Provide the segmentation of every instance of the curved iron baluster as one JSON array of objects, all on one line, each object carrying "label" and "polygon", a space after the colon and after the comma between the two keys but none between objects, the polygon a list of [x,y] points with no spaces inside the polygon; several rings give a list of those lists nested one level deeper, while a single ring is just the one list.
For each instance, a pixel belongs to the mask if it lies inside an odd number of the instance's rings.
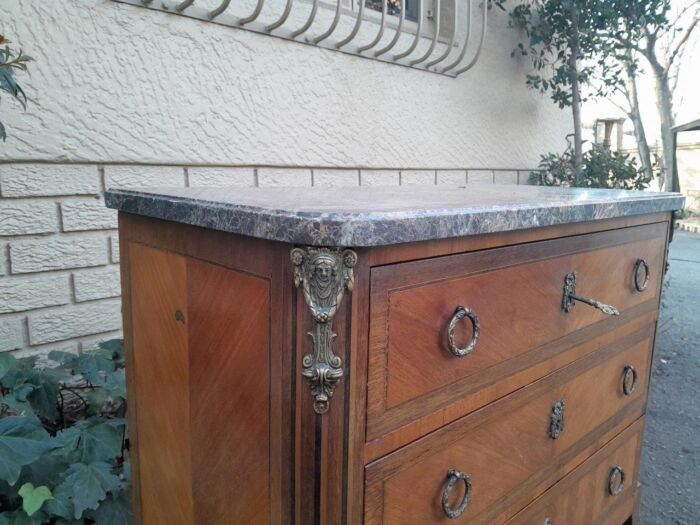
[{"label": "curved iron baluster", "polygon": [[297,30],[292,32],[291,35],[292,38],[295,38],[307,31],[314,22],[318,7],[319,0],[313,0],[312,7],[309,16],[304,24]]},{"label": "curved iron baluster", "polygon": [[441,72],[444,73],[452,69],[461,63],[465,56],[468,49],[468,45],[471,34],[472,20],[472,0],[467,0],[467,11],[466,18],[467,18],[465,39],[461,51],[456,59],[448,65],[443,68]]},{"label": "curved iron baluster", "polygon": [[435,59],[425,64],[426,69],[434,66],[446,59],[450,53],[455,42],[457,33],[458,24],[458,4],[455,0],[455,7],[453,25],[453,29],[451,37],[449,42],[445,50],[442,55]]},{"label": "curved iron baluster", "polygon": [[228,7],[231,1],[232,0],[223,0],[223,2],[216,8],[209,13],[208,17],[213,20],[215,18],[224,12]]},{"label": "curved iron baluster", "polygon": [[374,39],[370,43],[363,46],[359,46],[357,51],[360,53],[372,48],[379,43],[384,33],[386,20],[387,8],[387,1],[383,1],[382,5],[382,9],[381,20],[378,32]]},{"label": "curved iron baluster", "polygon": [[456,77],[472,68],[477,62],[480,57],[485,39],[487,22],[487,17],[488,9],[487,5],[484,5],[483,10],[482,24],[480,38],[478,46],[475,54],[471,61],[465,66],[459,69],[454,72]]},{"label": "curved iron baluster", "polygon": [[336,29],[340,19],[342,0],[337,0],[335,15],[333,20],[329,28],[325,32],[318,36],[310,40],[312,43],[317,44],[327,39]]},{"label": "curved iron baluster", "polygon": [[266,31],[270,32],[284,24],[288,18],[291,12],[293,4],[293,0],[287,0],[284,11],[278,20],[267,26],[265,28]]},{"label": "curved iron baluster", "polygon": [[421,35],[423,16],[423,0],[418,0],[418,8],[419,16],[417,24],[416,33],[414,40],[407,50],[394,56],[394,60],[399,60],[411,54],[415,49],[420,41]]},{"label": "curved iron baluster", "polygon": [[195,0],[184,0],[179,4],[175,7],[175,11],[179,13],[183,11],[194,3]]},{"label": "curved iron baluster", "polygon": [[436,9],[435,10],[435,33],[431,43],[428,49],[425,54],[421,57],[410,62],[410,66],[414,66],[428,59],[434,50],[438,39],[440,28],[440,12],[441,0],[435,0]]},{"label": "curved iron baluster", "polygon": [[238,23],[242,26],[252,22],[257,19],[261,12],[264,5],[264,0],[258,0],[258,1],[254,10],[248,17],[241,18]]},{"label": "curved iron baluster", "polygon": [[386,53],[392,49],[396,44],[401,36],[403,27],[403,23],[405,19],[405,10],[406,0],[400,0],[400,8],[399,21],[393,38],[385,47],[380,49],[376,51],[374,56],[378,57]]},{"label": "curved iron baluster", "polygon": [[362,24],[362,19],[364,11],[365,0],[359,0],[360,4],[355,24],[352,30],[348,36],[340,41],[336,44],[336,48],[339,49],[347,44],[354,39],[358,32]]}]

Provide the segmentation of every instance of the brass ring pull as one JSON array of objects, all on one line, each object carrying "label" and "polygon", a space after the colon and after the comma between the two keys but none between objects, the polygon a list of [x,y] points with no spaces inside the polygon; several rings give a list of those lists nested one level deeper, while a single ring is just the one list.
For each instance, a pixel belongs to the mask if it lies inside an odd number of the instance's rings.
[{"label": "brass ring pull", "polygon": [[[634,281],[635,289],[639,292],[645,291],[648,287],[650,279],[650,269],[648,264],[645,260],[640,258],[636,261],[634,271]],[[644,271],[644,278],[640,284],[640,271],[642,268]]]},{"label": "brass ring pull", "polygon": [[620,494],[624,489],[625,477],[625,473],[623,469],[619,466],[615,466],[611,471],[608,483],[608,491],[611,496],[616,496]]},{"label": "brass ring pull", "polygon": [[622,384],[624,396],[630,396],[636,391],[637,387],[637,381],[638,375],[636,369],[631,365],[626,365],[624,368]]},{"label": "brass ring pull", "polygon": [[[450,352],[457,357],[463,357],[469,354],[475,349],[480,333],[480,323],[478,318],[475,313],[471,309],[461,306],[457,306],[456,310],[449,324],[448,331],[448,344]],[[458,322],[467,316],[472,323],[473,335],[466,347],[462,348],[458,347],[455,338],[455,332]]]},{"label": "brass ring pull", "polygon": [[[447,482],[443,490],[442,497],[442,507],[445,514],[449,519],[457,519],[464,513],[469,504],[471,495],[472,488],[471,481],[468,475],[462,472],[453,470],[449,470],[447,474]],[[461,479],[463,481],[465,488],[465,493],[458,507],[454,508],[450,507],[449,500],[451,493],[455,486]]]}]

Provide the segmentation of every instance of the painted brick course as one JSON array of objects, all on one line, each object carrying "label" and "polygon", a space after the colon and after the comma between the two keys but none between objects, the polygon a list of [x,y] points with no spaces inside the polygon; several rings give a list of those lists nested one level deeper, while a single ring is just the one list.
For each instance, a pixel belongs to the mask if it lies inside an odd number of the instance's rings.
[{"label": "painted brick course", "polygon": [[10,317],[7,316],[0,318],[0,351],[7,351],[24,347],[24,343],[22,334],[23,330],[23,319],[18,317]]},{"label": "painted brick course", "polygon": [[258,187],[291,186],[299,187],[302,186],[311,186],[311,169],[301,169],[295,168],[291,169],[281,168],[258,168]]},{"label": "painted brick course", "polygon": [[53,274],[45,274],[22,276],[0,279],[0,313],[18,312],[51,306],[64,305],[70,303],[70,276],[66,274]]},{"label": "painted brick course", "polygon": [[98,194],[100,190],[99,177],[97,166],[93,165],[78,165],[72,164],[62,165],[40,164],[2,164],[0,168],[0,196],[5,197],[50,196]]},{"label": "painted brick course", "polygon": [[399,185],[400,177],[398,170],[360,170],[360,180],[362,186],[394,186]]},{"label": "painted brick course", "polygon": [[93,199],[84,201],[72,201],[61,203],[62,228],[65,232],[110,229],[117,229],[117,214],[116,210],[106,208],[102,199]]},{"label": "painted brick course", "polygon": [[188,171],[189,186],[232,186],[249,187],[255,185],[255,176],[253,168],[244,167],[240,168],[220,167],[190,167]]},{"label": "painted brick course", "polygon": [[104,301],[94,302],[78,305],[70,305],[57,310],[32,313],[28,316],[29,341],[32,345],[55,342],[88,335],[117,330],[121,329],[121,304],[119,299],[110,299]]},{"label": "painted brick course", "polygon": [[65,237],[24,241],[14,241],[10,243],[10,254],[12,274],[38,272],[61,269],[88,267],[108,264],[107,240],[104,236],[92,236]]},{"label": "painted brick course", "polygon": [[335,169],[331,170],[327,169],[313,169],[313,182],[314,186],[336,187],[343,186],[359,186],[359,170],[339,169]]},{"label": "painted brick course", "polygon": [[185,185],[184,167],[167,166],[104,166],[105,188],[124,188],[131,189],[136,188],[166,186],[175,186],[180,187]]},{"label": "painted brick course", "polygon": [[436,180],[436,174],[435,170],[401,170],[401,185],[434,185]]},{"label": "painted brick course", "polygon": [[76,302],[80,302],[99,299],[117,297],[120,295],[120,277],[118,265],[111,265],[106,268],[102,268],[91,270],[83,270],[73,273],[74,294]]},{"label": "painted brick course", "polygon": [[58,231],[58,216],[56,203],[50,200],[28,199],[5,199],[0,202],[0,235],[7,236],[48,233]]}]

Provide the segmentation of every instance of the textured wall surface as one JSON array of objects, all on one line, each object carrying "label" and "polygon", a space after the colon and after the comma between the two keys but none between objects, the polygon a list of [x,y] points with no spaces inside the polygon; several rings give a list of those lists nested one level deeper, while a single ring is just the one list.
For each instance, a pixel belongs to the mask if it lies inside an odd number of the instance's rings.
[{"label": "textured wall surface", "polygon": [[515,168],[536,165],[539,153],[564,146],[564,135],[570,131],[570,118],[524,85],[524,69],[510,55],[517,37],[499,10],[494,10],[482,57],[473,70],[456,79],[378,62],[191,19],[104,0],[23,1],[6,3],[3,19],[3,33],[37,59],[23,85],[33,100],[28,113],[3,111],[3,117],[12,137],[0,151],[0,158],[201,164],[395,168],[441,168],[472,167]]},{"label": "textured wall surface", "polygon": [[0,146],[0,351],[45,352],[55,349],[76,351],[120,334],[119,260],[115,213],[102,207],[105,187],[228,185],[251,186],[372,185],[417,185],[433,184],[522,183],[542,152],[560,149],[570,128],[568,115],[524,87],[524,69],[510,57],[515,37],[500,14],[491,21],[483,56],[476,67],[458,80],[104,0],[24,0],[5,4],[2,33],[36,59],[21,81],[31,100],[26,113],[4,99],[2,117],[10,138]]}]

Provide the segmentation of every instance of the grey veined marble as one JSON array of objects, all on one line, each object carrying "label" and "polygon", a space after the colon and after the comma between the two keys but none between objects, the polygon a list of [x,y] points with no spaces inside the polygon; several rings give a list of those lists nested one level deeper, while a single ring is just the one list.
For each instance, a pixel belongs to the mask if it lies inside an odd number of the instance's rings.
[{"label": "grey veined marble", "polygon": [[308,245],[354,247],[383,245],[498,232],[676,210],[683,208],[684,198],[681,194],[637,191],[498,185],[469,185],[460,187],[439,186],[322,188],[318,187],[294,188],[150,188],[137,191],[112,189],[106,192],[106,205],[124,212],[271,240]]}]

